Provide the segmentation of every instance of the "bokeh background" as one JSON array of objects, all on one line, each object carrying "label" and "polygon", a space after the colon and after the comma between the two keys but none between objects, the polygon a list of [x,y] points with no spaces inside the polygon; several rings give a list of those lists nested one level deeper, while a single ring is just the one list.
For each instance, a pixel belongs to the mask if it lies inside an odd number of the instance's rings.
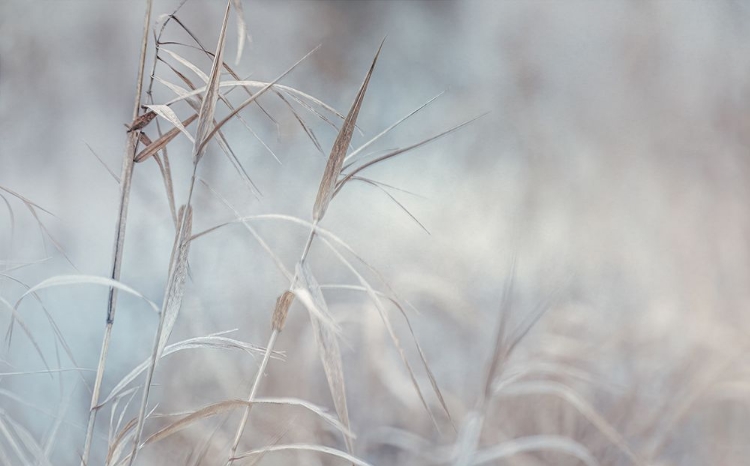
[{"label": "bokeh background", "polygon": [[[374,464],[451,464],[453,446],[466,436],[468,420],[484,415],[478,451],[533,435],[564,436],[585,447],[601,464],[703,465],[742,464],[748,454],[750,421],[748,200],[750,124],[750,8],[745,2],[355,1],[244,1],[250,36],[237,74],[270,81],[316,45],[323,46],[283,81],[346,112],[382,38],[387,37],[360,115],[354,148],[443,90],[445,94],[372,147],[377,150],[406,146],[485,112],[485,116],[459,132],[366,171],[370,177],[417,194],[390,191],[426,227],[428,235],[382,192],[366,184],[346,186],[323,222],[374,266],[405,301],[415,332],[450,408],[456,432],[441,413],[423,369],[416,374],[442,429],[433,427],[375,310],[361,292],[326,290],[329,307],[343,327],[342,346],[352,428],[358,435],[355,454]],[[101,162],[118,174],[132,108],[144,5],[136,1],[5,1],[0,4],[0,184],[55,214],[36,211],[47,233],[20,199],[5,193],[8,209],[0,205],[0,296],[13,305],[28,287],[58,274],[108,275],[119,188]],[[51,464],[79,464],[90,395],[81,380],[92,383],[104,326],[107,289],[88,285],[46,289],[38,294],[84,371],[32,374],[46,368],[18,326],[0,355],[0,451],[17,464],[25,464],[14,448],[48,448]],[[191,280],[172,341],[228,330],[239,340],[265,346],[273,303],[289,283],[241,225],[232,225],[195,242],[191,250]],[[279,161],[236,120],[226,127],[227,138],[263,196],[253,197],[216,146],[211,146],[198,174],[245,215],[279,213],[309,219],[325,160],[281,101],[269,95],[260,100],[277,123],[253,107],[243,114]],[[162,360],[152,398],[157,414],[186,412],[220,400],[245,397],[259,359],[237,351],[187,350]],[[174,230],[158,166],[152,161],[136,166],[121,281],[161,303]],[[305,309],[296,303],[278,343],[286,359],[271,362],[260,395],[302,397],[334,410]],[[216,464],[226,453],[238,416],[208,420],[143,450],[141,464]],[[158,317],[141,301],[121,294],[104,391],[149,355]],[[246,449],[274,443],[319,443],[344,449],[342,440],[312,416],[291,408],[258,407],[243,444]],[[546,311],[498,371],[510,388],[482,403],[486,374],[501,317],[514,335],[542,309]],[[224,2],[189,0],[176,15],[210,51],[215,48]],[[290,270],[301,253],[307,230],[271,219],[255,226]],[[18,308],[49,361],[67,369],[75,365],[59,349],[39,302],[27,298]],[[356,284],[355,277],[318,241],[308,261],[321,284]],[[195,199],[195,230],[202,230],[235,217],[208,190],[199,186]],[[189,143],[181,136],[169,148],[178,203],[184,202],[189,174]],[[573,455],[535,450],[493,460],[489,464],[582,464]],[[333,459],[309,453],[272,453],[260,464],[338,464]],[[337,134],[329,125],[297,106],[327,152]],[[106,452],[109,410],[100,413],[92,464],[101,464]],[[392,315],[411,362],[420,365],[408,330],[395,309]],[[211,61],[194,50],[166,45],[208,72]],[[190,37],[171,23],[164,39],[190,44]],[[174,11],[179,1],[155,0],[154,17]],[[237,25],[229,22],[227,57],[234,59]],[[156,82],[153,99],[161,104],[174,95]],[[167,67],[158,63],[156,76],[183,85]],[[513,276],[512,303],[503,307],[503,289]],[[155,417],[146,426],[150,433],[173,418]],[[3,307],[0,323],[10,325],[10,313]],[[209,453],[201,463],[196,453],[206,445]],[[174,107],[185,119],[190,107]],[[153,64],[153,42],[145,69]]]}]

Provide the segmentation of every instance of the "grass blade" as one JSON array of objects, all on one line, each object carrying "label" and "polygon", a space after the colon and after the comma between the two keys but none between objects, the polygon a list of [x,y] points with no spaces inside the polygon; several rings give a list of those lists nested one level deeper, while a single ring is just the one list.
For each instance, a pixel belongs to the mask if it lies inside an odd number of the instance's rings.
[{"label": "grass blade", "polygon": [[345,157],[351,141],[359,112],[373,71],[383,45],[384,39],[380,45],[369,69],[338,135],[331,150],[320,184],[313,210],[313,219],[316,223],[323,218],[330,202],[334,195],[337,181],[342,169]]},{"label": "grass blade", "polygon": [[[317,316],[311,312],[310,318],[319,354],[326,376],[336,411],[341,421],[348,429],[350,424],[349,419],[343,369],[343,363],[335,329],[323,324]],[[327,314],[328,310],[327,305],[318,283],[306,263],[302,263],[298,276],[302,285],[310,292],[317,307]],[[353,453],[353,443],[351,438],[344,436],[348,452]]]}]

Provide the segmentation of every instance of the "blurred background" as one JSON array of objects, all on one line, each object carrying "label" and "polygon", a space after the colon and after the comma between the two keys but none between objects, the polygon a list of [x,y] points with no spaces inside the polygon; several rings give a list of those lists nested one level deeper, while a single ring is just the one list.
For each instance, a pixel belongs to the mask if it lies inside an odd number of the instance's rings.
[{"label": "blurred background", "polygon": [[[410,192],[388,191],[420,221],[429,235],[381,190],[365,183],[346,185],[322,222],[376,269],[401,298],[451,414],[456,430],[441,410],[404,320],[395,307],[390,315],[440,429],[433,426],[378,315],[363,292],[327,288],[328,307],[343,327],[341,344],[356,456],[373,464],[452,464],[472,441],[470,420],[484,419],[471,464],[584,464],[571,445],[580,446],[600,464],[700,465],[741,464],[749,453],[750,412],[748,223],[750,56],[750,8],[745,2],[339,1],[243,1],[250,41],[236,67],[237,24],[230,18],[226,59],[241,77],[270,82],[318,44],[322,47],[282,81],[346,113],[382,39],[387,37],[359,117],[355,148],[442,91],[444,95],[369,148],[375,152],[410,145],[488,111],[485,116],[454,134],[362,172],[373,179]],[[0,296],[12,306],[29,287],[58,274],[109,275],[118,199],[118,177],[133,105],[144,1],[23,1],[0,2],[0,185],[50,211],[51,216],[4,190],[0,214]],[[41,447],[54,464],[79,464],[91,393],[103,331],[107,290],[99,285],[51,288],[23,301],[18,310],[51,366],[86,370],[50,374],[18,325],[0,357],[0,459],[19,465]],[[253,105],[242,114],[259,138],[235,120],[224,128],[227,139],[262,195],[253,196],[216,144],[210,145],[198,175],[243,215],[278,213],[308,220],[335,131],[327,122],[292,102],[324,150],[320,153],[285,104],[270,94],[259,100],[273,120]],[[232,329],[231,337],[264,347],[276,298],[290,285],[261,246],[238,223],[220,229],[193,243],[185,299],[171,342]],[[189,412],[216,401],[246,397],[260,358],[237,351],[198,349],[165,356],[157,370],[151,405],[158,415]],[[121,281],[158,304],[163,297],[174,227],[158,165],[152,159],[135,167]],[[305,308],[295,303],[277,345],[285,359],[271,361],[259,395],[304,398],[334,411]],[[239,415],[211,418],[143,449],[141,464],[214,464],[226,455]],[[103,394],[149,355],[158,316],[140,300],[121,293]],[[314,416],[291,407],[254,408],[243,449],[278,443],[315,443],[344,449],[343,440]],[[290,271],[298,260],[309,231],[289,222],[265,220],[252,224]],[[224,2],[188,0],[176,15],[207,49],[215,50]],[[320,284],[358,284],[356,278],[321,241],[314,243],[308,263]],[[236,218],[202,183],[195,189],[195,232]],[[189,141],[181,135],[168,146],[178,206],[185,201],[191,166]],[[506,343],[523,334],[511,355],[498,363],[494,395],[483,396],[500,320],[506,321]],[[320,454],[282,452],[266,454],[259,464],[344,464]],[[92,464],[102,464],[106,453],[110,406],[99,413]],[[176,44],[164,46],[209,73],[211,61],[201,52]],[[168,23],[162,41],[196,44],[175,22]],[[75,358],[74,364],[59,347],[44,310],[54,319]],[[155,0],[152,29],[161,14],[176,11],[179,1]],[[153,101],[163,104],[176,96],[167,86],[154,82]],[[184,87],[179,77],[160,61],[155,76]],[[164,59],[195,83],[202,82],[192,71],[165,55]],[[156,416],[146,424],[147,434],[177,418]],[[509,455],[500,447],[521,450],[534,440],[545,447]],[[192,113],[184,101],[173,108],[183,120]],[[0,324],[9,328],[12,314],[3,305]],[[153,39],[146,62],[147,74],[154,65]],[[246,98],[238,88],[228,95],[236,104]],[[371,272],[372,285],[388,290]],[[513,298],[503,306],[505,288]]]}]

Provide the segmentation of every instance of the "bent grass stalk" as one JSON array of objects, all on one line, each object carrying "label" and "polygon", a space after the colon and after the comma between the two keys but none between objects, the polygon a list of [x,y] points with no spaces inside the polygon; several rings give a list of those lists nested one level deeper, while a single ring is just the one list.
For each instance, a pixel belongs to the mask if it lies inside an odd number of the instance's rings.
[{"label": "bent grass stalk", "polygon": [[[334,143],[323,174],[313,209],[313,221],[311,229],[289,287],[279,299],[274,314],[272,331],[268,341],[266,353],[256,375],[248,397],[249,404],[245,409],[234,438],[230,452],[229,465],[233,463],[243,433],[247,423],[252,405],[271,353],[281,330],[292,299],[291,294],[296,292],[298,282],[300,278],[300,272],[304,271],[306,259],[314,240],[317,226],[324,216],[334,194],[336,183],[341,172],[346,154],[351,141],[359,112],[373,71],[383,45],[382,41],[367,74]],[[341,365],[341,358],[335,337],[328,340],[335,346],[332,352],[327,355],[321,352],[325,370],[334,400],[335,407],[341,421],[348,428],[349,424]],[[345,436],[347,448],[351,453],[354,448],[350,437]],[[309,280],[305,280],[305,286],[309,288]],[[311,320],[317,319],[311,311]],[[319,345],[323,344],[322,338],[317,341]],[[321,327],[317,322],[313,325]]]}]

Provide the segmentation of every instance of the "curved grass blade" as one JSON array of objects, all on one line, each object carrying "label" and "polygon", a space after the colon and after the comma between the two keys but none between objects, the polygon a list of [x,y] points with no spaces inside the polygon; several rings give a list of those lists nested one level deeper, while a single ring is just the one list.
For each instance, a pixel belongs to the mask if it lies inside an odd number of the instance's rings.
[{"label": "curved grass blade", "polygon": [[378,163],[432,142],[461,128],[475,121],[485,115],[485,113],[455,126],[436,135],[401,149],[396,150],[367,162],[348,173],[336,184],[333,196],[337,194],[346,182],[363,170]]},{"label": "curved grass blade", "polygon": [[[348,412],[342,359],[338,341],[338,336],[333,328],[324,324],[314,313],[310,312],[310,318],[319,354],[334,403],[335,408],[340,420],[348,429],[350,424]],[[298,268],[297,275],[300,280],[300,284],[310,292],[316,306],[325,314],[329,314],[327,305],[318,283],[305,261]],[[346,448],[351,454],[354,450],[351,438],[345,437]]]},{"label": "curved grass blade", "polygon": [[[135,158],[135,162],[139,163],[143,162],[161,150],[179,134],[183,131],[180,128],[176,127],[166,133],[142,150]],[[184,128],[188,126],[197,118],[197,114],[195,114],[181,122],[182,127]]]}]

